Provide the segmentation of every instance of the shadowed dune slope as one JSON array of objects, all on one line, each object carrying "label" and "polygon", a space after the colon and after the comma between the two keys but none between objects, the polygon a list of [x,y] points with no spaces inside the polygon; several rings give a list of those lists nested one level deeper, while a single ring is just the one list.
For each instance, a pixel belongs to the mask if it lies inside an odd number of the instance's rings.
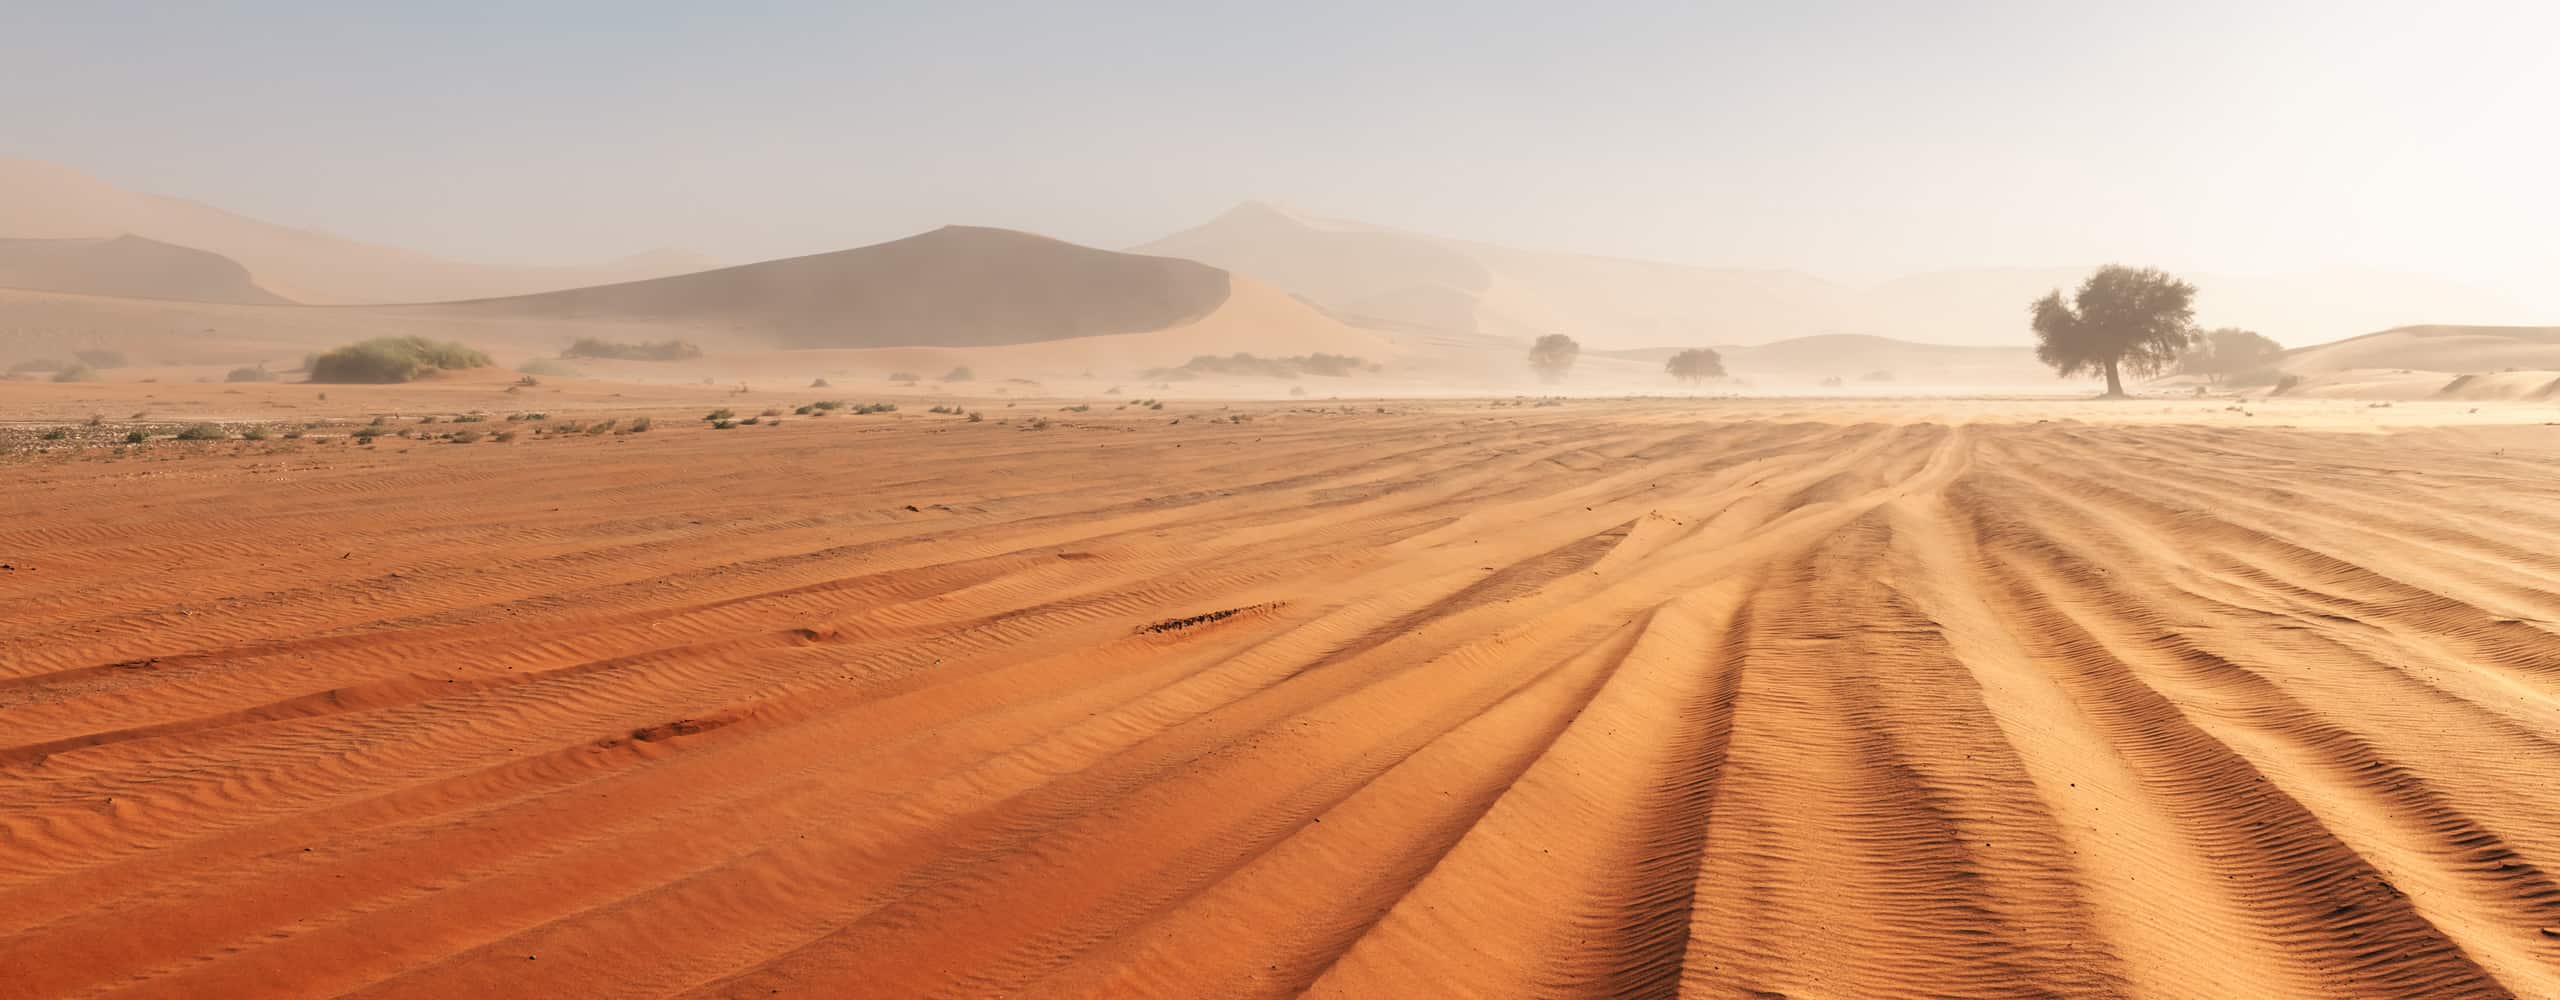
[{"label": "shadowed dune slope", "polygon": [[292,300],[314,303],[415,302],[522,293],[644,278],[699,269],[707,264],[691,255],[660,251],[590,267],[509,267],[467,263],[249,218],[195,201],[127,190],[61,165],[0,156],[0,238],[45,239],[101,239],[130,234],[226,256],[248,269],[260,287]]},{"label": "shadowed dune slope", "polygon": [[455,313],[549,319],[704,325],[776,347],[992,346],[1156,330],[1192,322],[1216,310],[1228,297],[1228,274],[1197,262],[1103,251],[1009,230],[955,226],[872,246],[645,281],[441,306]]},{"label": "shadowed dune slope", "polygon": [[0,239],[0,287],[88,295],[241,304],[284,304],[286,300],[256,285],[246,269],[222,255],[129,235],[103,239]]},{"label": "shadowed dune slope", "polygon": [[1592,404],[1535,409],[1262,410],[1252,423],[1062,414],[1046,432],[903,413],[718,431],[671,419],[649,433],[473,445],[267,443],[195,458],[28,463],[0,496],[0,854],[0,998],[79,996],[1989,997],[2560,997],[2560,471],[2552,452],[2409,445],[2388,436],[2168,424],[1907,422],[1880,411]]}]

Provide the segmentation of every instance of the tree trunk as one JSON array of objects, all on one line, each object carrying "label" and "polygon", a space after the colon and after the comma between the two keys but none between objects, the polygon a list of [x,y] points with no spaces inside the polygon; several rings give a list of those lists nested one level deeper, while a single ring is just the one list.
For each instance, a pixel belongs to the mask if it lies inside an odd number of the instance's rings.
[{"label": "tree trunk", "polygon": [[2104,372],[2106,377],[2107,389],[2104,398],[2125,398],[2127,394],[2123,389],[2119,376],[2117,359],[2109,358],[2104,363]]}]

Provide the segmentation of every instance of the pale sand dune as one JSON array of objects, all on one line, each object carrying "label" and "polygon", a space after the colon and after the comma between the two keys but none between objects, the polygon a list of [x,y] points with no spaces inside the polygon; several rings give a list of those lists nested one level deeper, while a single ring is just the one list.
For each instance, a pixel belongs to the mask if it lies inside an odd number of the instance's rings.
[{"label": "pale sand dune", "polygon": [[134,298],[249,304],[283,304],[286,300],[258,286],[243,266],[217,254],[128,235],[102,239],[0,239],[0,288]]},{"label": "pale sand dune", "polygon": [[[2346,429],[2464,408],[2272,401],[2245,415],[2215,407],[1916,400],[1885,403],[1381,404],[1391,412],[1253,408],[1059,414],[1046,432],[908,413],[715,431],[670,410],[651,433],[469,445],[156,442],[141,459],[10,458],[1,502],[0,995],[729,996],[2560,996],[2560,427],[2365,433],[2251,427],[2281,419]],[[350,412],[495,389],[427,384],[332,394]],[[149,388],[6,385],[12,411]],[[206,399],[309,401],[306,387],[168,387]],[[676,388],[625,386],[581,405],[680,401]]]},{"label": "pale sand dune", "polygon": [[2322,374],[2367,369],[2401,369],[2453,373],[2479,373],[2518,369],[2560,370],[2560,327],[2505,327],[2436,325],[2397,328],[2289,351],[2277,362],[2284,370],[2304,374]]},{"label": "pale sand dune", "polygon": [[0,239],[104,239],[130,234],[230,257],[247,268],[261,287],[296,301],[316,303],[415,302],[524,293],[638,279],[701,269],[709,264],[691,255],[659,251],[593,266],[569,267],[509,267],[466,263],[252,219],[194,201],[126,190],[58,164],[0,156]]}]

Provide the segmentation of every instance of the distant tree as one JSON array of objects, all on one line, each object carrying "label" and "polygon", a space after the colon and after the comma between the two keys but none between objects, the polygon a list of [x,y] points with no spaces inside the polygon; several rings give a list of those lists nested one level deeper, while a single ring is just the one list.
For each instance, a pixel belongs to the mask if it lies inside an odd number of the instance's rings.
[{"label": "distant tree", "polygon": [[1666,363],[1666,372],[1679,380],[1694,383],[1706,379],[1723,377],[1726,373],[1719,354],[1715,350],[1700,348],[1683,350],[1671,356]]},{"label": "distant tree", "polygon": [[2200,335],[2179,359],[2177,367],[2180,373],[2198,375],[2218,383],[2230,378],[2270,368],[2284,348],[2271,339],[2252,331],[2226,327],[2208,331]]},{"label": "distant tree", "polygon": [[1535,341],[1528,355],[1529,364],[1542,380],[1550,383],[1560,381],[1572,368],[1580,352],[1580,345],[1569,336],[1561,334],[1548,334],[1540,337]]},{"label": "distant tree", "polygon": [[2153,376],[2173,365],[2193,339],[2193,287],[2157,269],[2107,265],[2082,282],[2073,299],[2067,302],[2058,289],[2030,304],[2031,326],[2038,337],[2037,357],[2066,377],[2094,371],[2104,374],[2108,398],[2124,398],[2120,371]]}]

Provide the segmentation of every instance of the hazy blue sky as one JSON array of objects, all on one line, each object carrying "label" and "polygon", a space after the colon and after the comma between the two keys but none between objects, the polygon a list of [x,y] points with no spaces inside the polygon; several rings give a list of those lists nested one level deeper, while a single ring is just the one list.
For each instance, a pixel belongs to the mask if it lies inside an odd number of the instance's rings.
[{"label": "hazy blue sky", "polygon": [[13,0],[0,10],[0,152],[62,162],[129,186],[189,196],[252,215],[476,260],[569,262],[673,245],[736,261],[868,243],[955,221],[1001,225],[1118,247],[1195,223],[1246,197],[1435,233],[1538,247],[1860,277],[1945,267],[2138,261],[2180,268],[2265,271],[2360,266],[2445,274],[2555,303],[2560,257],[2560,3],[2206,3],[768,3],[416,4],[370,11],[355,3],[133,4]]}]

